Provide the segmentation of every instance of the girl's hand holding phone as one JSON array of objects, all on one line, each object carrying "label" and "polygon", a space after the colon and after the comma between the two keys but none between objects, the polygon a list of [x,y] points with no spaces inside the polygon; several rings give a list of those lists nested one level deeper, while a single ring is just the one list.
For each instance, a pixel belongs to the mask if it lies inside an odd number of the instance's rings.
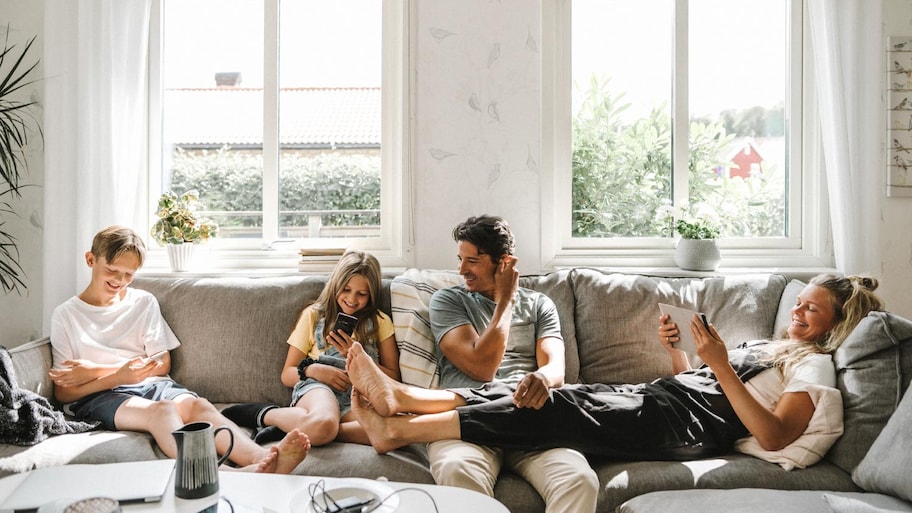
[{"label": "girl's hand holding phone", "polygon": [[343,357],[347,356],[348,351],[351,347],[354,341],[348,334],[339,330],[334,330],[327,335],[327,341],[336,348]]}]

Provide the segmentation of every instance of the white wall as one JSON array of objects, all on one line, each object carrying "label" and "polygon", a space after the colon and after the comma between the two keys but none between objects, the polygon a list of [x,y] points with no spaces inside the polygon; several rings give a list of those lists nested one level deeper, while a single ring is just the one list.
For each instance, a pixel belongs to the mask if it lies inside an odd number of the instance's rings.
[{"label": "white wall", "polygon": [[[540,3],[527,0],[462,0],[421,0],[416,2],[416,28],[414,32],[415,84],[415,132],[413,164],[415,211],[416,266],[424,268],[455,268],[455,248],[450,236],[452,226],[469,216],[484,213],[500,215],[509,220],[517,236],[521,272],[539,272],[541,160],[541,77],[539,64],[541,45]],[[16,222],[29,278],[29,296],[0,296],[0,345],[14,346],[38,335],[41,329],[41,196],[37,189],[22,205],[23,219]],[[870,271],[882,280],[880,292],[890,310],[912,319],[912,199],[884,198],[879,208],[883,214],[882,231],[860,244],[881,242],[884,257],[882,268]],[[3,0],[0,4],[0,17],[28,34],[41,34],[42,3],[26,0]],[[912,4],[906,0],[883,0],[886,35],[912,35]],[[43,176],[41,157],[32,160],[30,182],[39,184]],[[885,170],[877,169],[876,174],[885,185]]]},{"label": "white wall", "polygon": [[517,253],[521,272],[531,273],[539,271],[541,151],[540,23],[539,4],[528,0],[468,0],[457,2],[443,0],[417,1],[415,116],[416,120],[413,163],[415,175],[417,266],[428,268],[454,268],[456,264],[452,228],[467,217],[484,213],[501,216],[510,222],[517,239]]},{"label": "white wall", "polygon": [[[20,262],[26,276],[25,281],[28,288],[20,295],[13,293],[4,296],[0,291],[0,345],[11,347],[42,336],[42,280],[43,186],[44,171],[42,143],[39,134],[33,133],[26,153],[28,161],[28,172],[22,176],[22,183],[32,184],[22,189],[22,199],[15,199],[5,196],[3,200],[8,200],[18,216],[3,214],[4,229],[16,238],[21,254]],[[41,58],[43,51],[43,23],[44,3],[31,0],[1,0],[0,5],[0,38],[9,22],[11,43],[21,49],[31,36],[38,36],[29,53],[31,59]],[[26,101],[33,99],[43,103],[43,87],[40,81],[21,91],[20,99]],[[43,67],[40,62],[32,76],[36,79],[43,77]],[[42,115],[40,108],[33,111],[39,120]]]}]

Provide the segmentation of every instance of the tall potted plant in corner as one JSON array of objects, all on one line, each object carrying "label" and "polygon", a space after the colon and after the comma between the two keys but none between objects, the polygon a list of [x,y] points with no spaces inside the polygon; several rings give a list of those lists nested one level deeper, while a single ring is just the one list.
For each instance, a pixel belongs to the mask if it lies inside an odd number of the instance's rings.
[{"label": "tall potted plant in corner", "polygon": [[670,224],[672,228],[680,237],[675,248],[674,261],[681,269],[697,271],[715,271],[721,263],[721,255],[717,242],[721,234],[716,210],[703,202],[692,206],[686,205],[676,208],[666,203],[658,209],[656,216],[660,222]]},{"label": "tall potted plant in corner", "polygon": [[170,264],[173,271],[187,271],[192,265],[192,261],[196,245],[218,235],[218,226],[215,222],[198,214],[199,202],[199,193],[195,190],[189,190],[179,196],[175,193],[170,191],[163,193],[159,200],[157,213],[158,219],[154,224],[151,230],[152,237],[161,245],[167,248]]},{"label": "tall potted plant in corner", "polygon": [[15,237],[4,229],[3,214],[16,214],[10,202],[21,197],[21,178],[27,170],[27,162],[25,152],[30,136],[33,132],[32,123],[37,129],[38,135],[42,136],[40,125],[31,113],[30,108],[38,102],[32,101],[22,101],[12,98],[16,92],[34,82],[29,77],[38,65],[39,59],[30,65],[25,62],[36,36],[29,39],[21,51],[16,53],[16,45],[9,43],[9,25],[7,25],[2,50],[0,54],[0,285],[4,293],[26,289],[23,270],[19,262],[20,255]]}]

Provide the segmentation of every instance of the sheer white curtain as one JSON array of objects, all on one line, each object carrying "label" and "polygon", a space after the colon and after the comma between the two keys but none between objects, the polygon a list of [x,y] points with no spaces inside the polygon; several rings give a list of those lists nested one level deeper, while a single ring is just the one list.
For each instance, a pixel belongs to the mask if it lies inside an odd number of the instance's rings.
[{"label": "sheer white curtain", "polygon": [[90,275],[82,256],[90,247],[92,236],[100,229],[112,224],[140,227],[145,225],[147,194],[146,163],[148,38],[151,0],[46,0],[44,62],[45,78],[44,121],[45,147],[44,312],[45,332],[49,331],[50,314],[56,306],[85,287]]},{"label": "sheer white curtain", "polygon": [[884,126],[882,97],[883,63],[882,5],[880,1],[862,0],[809,0],[808,4],[818,102],[822,148],[828,186],[836,268],[843,272],[881,274],[881,248],[879,238],[870,234],[880,234],[880,215],[885,186],[885,171],[881,151]]}]

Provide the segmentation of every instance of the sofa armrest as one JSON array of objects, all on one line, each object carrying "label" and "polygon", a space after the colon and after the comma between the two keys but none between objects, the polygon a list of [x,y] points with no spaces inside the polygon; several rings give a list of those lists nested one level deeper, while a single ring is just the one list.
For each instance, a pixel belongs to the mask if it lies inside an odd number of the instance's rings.
[{"label": "sofa armrest", "polygon": [[12,360],[17,383],[20,388],[32,391],[53,401],[53,387],[48,372],[51,368],[52,364],[50,339],[46,337],[10,349],[9,353]]}]

